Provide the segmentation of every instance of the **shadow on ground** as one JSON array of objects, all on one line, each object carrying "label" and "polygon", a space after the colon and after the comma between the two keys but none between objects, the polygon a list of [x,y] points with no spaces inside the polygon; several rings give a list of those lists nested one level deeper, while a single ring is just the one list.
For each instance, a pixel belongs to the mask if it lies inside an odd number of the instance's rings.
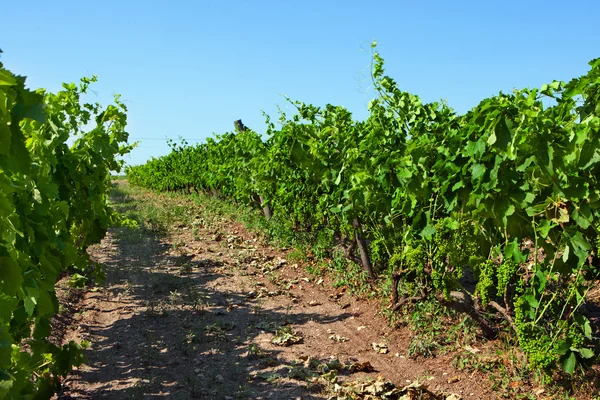
[{"label": "shadow on ground", "polygon": [[294,330],[302,331],[302,325],[312,320],[324,325],[347,318],[349,314],[328,317],[312,313],[290,313],[290,309],[262,309],[260,299],[251,299],[230,283],[234,278],[229,265],[214,258],[199,259],[192,256],[172,256],[171,248],[149,231],[118,228],[109,233],[109,241],[100,252],[100,260],[105,266],[107,280],[100,290],[88,293],[84,301],[85,311],[76,318],[79,336],[92,342],[92,347],[86,353],[90,363],[77,371],[65,382],[61,399],[79,398],[114,399],[165,397],[175,399],[201,398],[212,399],[230,399],[267,398],[275,399],[318,398],[318,387],[306,387],[306,382],[285,379],[291,366],[278,359],[279,350],[263,350],[260,344],[273,338],[271,328],[290,324]]}]

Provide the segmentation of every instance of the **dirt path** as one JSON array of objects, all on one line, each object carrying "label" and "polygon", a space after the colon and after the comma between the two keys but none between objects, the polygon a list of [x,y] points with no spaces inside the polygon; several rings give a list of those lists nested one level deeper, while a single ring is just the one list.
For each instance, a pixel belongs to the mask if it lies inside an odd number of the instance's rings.
[{"label": "dirt path", "polygon": [[[92,259],[103,264],[108,276],[104,285],[86,292],[78,306],[64,340],[89,340],[92,344],[87,353],[89,363],[75,371],[64,383],[64,390],[58,398],[116,399],[164,397],[174,399],[295,399],[328,398],[337,387],[335,383],[375,379],[380,375],[400,388],[418,381],[437,394],[421,397],[442,399],[451,394],[457,394],[452,398],[477,399],[494,398],[488,379],[455,371],[450,364],[450,355],[415,361],[405,357],[409,338],[406,331],[389,328],[386,322],[376,315],[377,305],[357,300],[323,280],[308,276],[301,267],[286,260],[283,252],[264,246],[237,223],[217,216],[208,224],[202,210],[188,205],[180,210],[191,223],[172,226],[168,235],[159,236],[151,230],[122,228],[112,229],[101,244],[91,249]],[[122,207],[134,208],[145,202],[159,208],[173,199],[143,193]],[[374,390],[378,386],[366,384],[355,390]],[[373,343],[381,344],[381,353],[374,350]]]}]

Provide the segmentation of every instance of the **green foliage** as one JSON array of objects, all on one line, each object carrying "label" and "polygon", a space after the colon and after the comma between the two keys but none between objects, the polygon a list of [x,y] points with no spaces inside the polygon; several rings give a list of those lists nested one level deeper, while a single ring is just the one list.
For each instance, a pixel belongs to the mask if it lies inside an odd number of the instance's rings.
[{"label": "green foliage", "polygon": [[[79,365],[83,360],[80,346],[72,342],[59,348],[48,342],[51,317],[59,310],[54,286],[61,272],[70,267],[80,272],[73,276],[82,278],[90,264],[85,249],[102,238],[116,215],[106,204],[111,182],[110,171],[119,171],[121,164],[117,157],[128,153],[125,107],[117,97],[114,104],[103,110],[99,104],[81,104],[80,100],[96,78],[83,78],[80,84],[63,84],[63,90],[55,94],[25,89],[25,79],[4,69],[0,62],[0,399],[50,398],[59,387],[61,376],[65,377],[73,365]],[[68,139],[75,139],[72,147],[67,144]]]},{"label": "green foliage", "polygon": [[334,244],[354,237],[356,226],[370,245],[369,254],[376,263],[376,272],[403,272],[417,293],[422,288],[448,296],[452,289],[470,290],[462,285],[466,274],[473,274],[477,285],[472,293],[484,307],[492,303],[506,309],[502,316],[513,321],[522,347],[534,367],[549,369],[561,364],[569,373],[594,355],[589,321],[579,312],[587,291],[598,274],[598,228],[600,221],[600,101],[600,59],[591,61],[589,73],[568,83],[554,82],[539,89],[523,89],[486,98],[464,115],[457,114],[444,102],[423,103],[418,96],[402,91],[393,79],[385,75],[383,59],[374,50],[372,78],[378,97],[370,102],[368,119],[355,122],[347,109],[329,104],[322,108],[290,100],[298,111],[291,118],[281,113],[278,126],[267,117],[267,140],[249,130],[227,133],[198,146],[174,146],[172,154],[126,170],[132,183],[159,190],[193,189],[218,194],[255,207],[269,206],[277,219],[286,220],[296,231],[333,231]]}]

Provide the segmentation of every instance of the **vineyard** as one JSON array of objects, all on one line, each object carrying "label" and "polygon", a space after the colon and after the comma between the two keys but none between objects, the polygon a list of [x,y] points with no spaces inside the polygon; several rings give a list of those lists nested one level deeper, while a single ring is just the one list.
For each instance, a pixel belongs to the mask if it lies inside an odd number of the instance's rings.
[{"label": "vineyard", "polygon": [[[600,239],[600,59],[592,60],[588,74],[567,82],[556,81],[536,89],[523,89],[486,98],[464,115],[457,114],[446,102],[423,103],[416,95],[402,91],[393,79],[385,75],[383,58],[373,50],[372,83],[378,95],[369,105],[369,117],[364,121],[353,121],[350,111],[338,106],[319,107],[289,100],[297,111],[291,116],[281,113],[277,122],[267,117],[266,138],[236,121],[236,129],[198,145],[171,142],[171,154],[125,170],[131,184],[159,191],[201,192],[254,207],[264,212],[265,226],[285,226],[290,235],[312,239],[314,255],[324,260],[338,255],[362,267],[364,283],[376,289],[381,297],[393,300],[387,310],[389,316],[428,300],[440,306],[461,310],[471,316],[487,339],[503,334],[515,338],[531,369],[542,373],[542,380],[548,380],[557,369],[570,374],[585,370],[598,361],[598,327],[594,320],[592,293],[597,296],[600,265],[598,254]],[[43,150],[30,145],[32,154],[47,157]],[[28,287],[22,282],[26,305]]]},{"label": "vineyard", "polygon": [[0,399],[50,398],[59,388],[61,379],[71,371],[72,366],[83,363],[82,345],[73,342],[63,345],[52,342],[52,318],[59,308],[54,285],[65,271],[69,271],[72,285],[82,285],[89,279],[101,279],[102,271],[90,264],[86,249],[91,244],[99,242],[104,236],[108,227],[119,219],[108,205],[107,201],[111,188],[111,171],[119,171],[122,162],[118,158],[131,150],[127,143],[125,107],[116,96],[115,103],[103,109],[99,104],[82,103],[82,98],[96,78],[83,78],[79,84],[63,84],[63,90],[55,94],[40,90],[34,92],[25,88],[25,78],[5,70],[0,62]]},{"label": "vineyard", "polygon": [[[229,394],[243,398],[254,390],[273,394],[272,388],[246,388],[246,382],[283,378],[277,371],[249,376],[241,372],[240,361],[250,370],[253,362],[273,368],[276,361],[247,337],[273,334],[266,346],[285,347],[305,341],[306,348],[319,352],[323,341],[316,333],[327,324],[347,336],[327,329],[328,351],[353,352],[369,340],[363,353],[388,354],[387,344],[378,341],[380,329],[362,329],[372,322],[360,312],[359,296],[382,305],[379,311],[395,329],[408,319],[426,326],[440,309],[468,317],[469,323],[436,329],[457,330],[474,327],[479,343],[500,338],[516,349],[539,384],[586,378],[600,360],[600,181],[600,59],[592,60],[587,74],[567,82],[556,81],[536,89],[521,89],[487,98],[466,114],[458,114],[445,102],[423,103],[418,96],[404,91],[384,71],[384,61],[373,44],[371,77],[376,96],[368,105],[369,118],[358,122],[344,106],[319,107],[287,99],[296,111],[274,120],[267,116],[264,136],[236,121],[234,130],[196,145],[170,140],[171,154],[125,169],[130,186],[112,183],[111,173],[119,172],[133,146],[128,144],[126,107],[117,95],[108,107],[84,101],[96,77],[64,85],[59,93],[26,89],[25,80],[0,66],[0,399],[48,399],[60,392],[73,368],[86,363],[87,340],[66,341],[56,337],[56,316],[65,310],[57,295],[57,282],[66,280],[69,288],[101,283],[107,271],[88,254],[99,243],[113,251],[143,249],[142,254],[118,254],[119,263],[102,254],[119,289],[96,287],[98,303],[114,312],[114,336],[104,366],[123,348],[126,360],[142,353],[143,340],[153,341],[139,369],[164,357],[165,370],[190,375],[171,392],[187,396]],[[362,386],[336,380],[338,374],[377,373],[369,361],[306,358],[289,362],[286,378],[302,381],[322,395],[351,398],[368,393],[395,398],[417,392],[444,399],[416,383],[400,389],[381,379]],[[314,278],[300,277],[298,263],[293,264],[224,215],[224,204],[234,204],[232,213],[252,209],[251,220],[265,238],[278,237]],[[221,360],[217,343],[236,361],[199,365],[181,361],[202,351]],[[439,346],[420,339],[410,341],[407,355],[430,357]],[[238,374],[234,385],[217,373],[207,385],[199,377],[219,368]],[[120,382],[132,394],[163,393],[149,381],[142,387]],[[321,323],[304,337],[292,327],[292,319]],[[150,353],[158,346],[145,327],[162,334],[168,352]],[[97,379],[85,381],[83,368],[71,390],[87,391]],[[168,252],[156,237],[180,229]],[[121,318],[121,311],[139,319],[135,336]],[[110,227],[130,224],[145,229],[109,232]],[[115,381],[131,371],[105,368]],[[110,194],[119,194],[121,215],[111,205]],[[293,311],[300,304],[323,313]],[[391,373],[395,367],[386,358],[383,369]],[[336,288],[333,294],[321,289],[327,282]],[[341,304],[347,290],[357,296]],[[174,201],[176,211],[169,211],[166,202]],[[182,254],[187,245],[196,255]],[[280,352],[292,360],[298,354]],[[295,387],[290,393],[306,393]]]}]

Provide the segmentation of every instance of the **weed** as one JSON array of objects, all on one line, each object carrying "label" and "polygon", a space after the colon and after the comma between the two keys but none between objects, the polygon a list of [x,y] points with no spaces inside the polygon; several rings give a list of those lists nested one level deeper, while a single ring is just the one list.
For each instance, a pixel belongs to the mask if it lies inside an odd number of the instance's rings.
[{"label": "weed", "polygon": [[251,306],[251,310],[255,315],[259,315],[263,307],[264,303],[264,299],[258,299],[256,303]]},{"label": "weed", "polygon": [[177,240],[173,242],[172,246],[172,250],[175,252],[179,251],[182,248],[186,246],[185,242]]},{"label": "weed", "polygon": [[157,301],[155,300],[151,300],[146,302],[146,313],[149,317],[166,316],[168,315],[168,309],[163,299]]},{"label": "weed", "polygon": [[191,332],[187,333],[185,339],[187,344],[190,344],[196,340],[196,334],[190,331]]},{"label": "weed", "polygon": [[192,234],[194,241],[198,241],[202,239],[201,238],[199,231],[199,228],[195,225],[193,225],[192,230]]},{"label": "weed", "polygon": [[252,343],[248,345],[248,348],[247,353],[248,357],[261,357],[265,355],[265,352],[257,345],[258,344]]},{"label": "weed", "polygon": [[125,288],[123,293],[122,294],[126,296],[130,295],[132,290],[132,286],[129,280],[125,280],[124,285]]},{"label": "weed", "polygon": [[177,305],[178,302],[181,295],[180,294],[177,290],[173,290],[175,291],[171,291],[169,295],[170,304],[173,306]]},{"label": "weed", "polygon": [[277,330],[275,336],[271,342],[274,344],[281,346],[289,346],[293,344],[299,343],[304,339],[297,333],[292,330],[291,326],[284,326]]},{"label": "weed", "polygon": [[288,259],[293,262],[307,261],[306,250],[301,246],[294,248],[287,254]]},{"label": "weed", "polygon": [[186,275],[191,273],[193,268],[192,264],[188,262],[185,262],[185,263],[181,265],[178,272],[180,273],[178,274]]},{"label": "weed", "polygon": [[479,356],[468,351],[464,351],[455,355],[452,360],[451,365],[458,370],[476,371],[489,372],[496,370],[499,365],[499,360],[495,357],[483,356]]}]

